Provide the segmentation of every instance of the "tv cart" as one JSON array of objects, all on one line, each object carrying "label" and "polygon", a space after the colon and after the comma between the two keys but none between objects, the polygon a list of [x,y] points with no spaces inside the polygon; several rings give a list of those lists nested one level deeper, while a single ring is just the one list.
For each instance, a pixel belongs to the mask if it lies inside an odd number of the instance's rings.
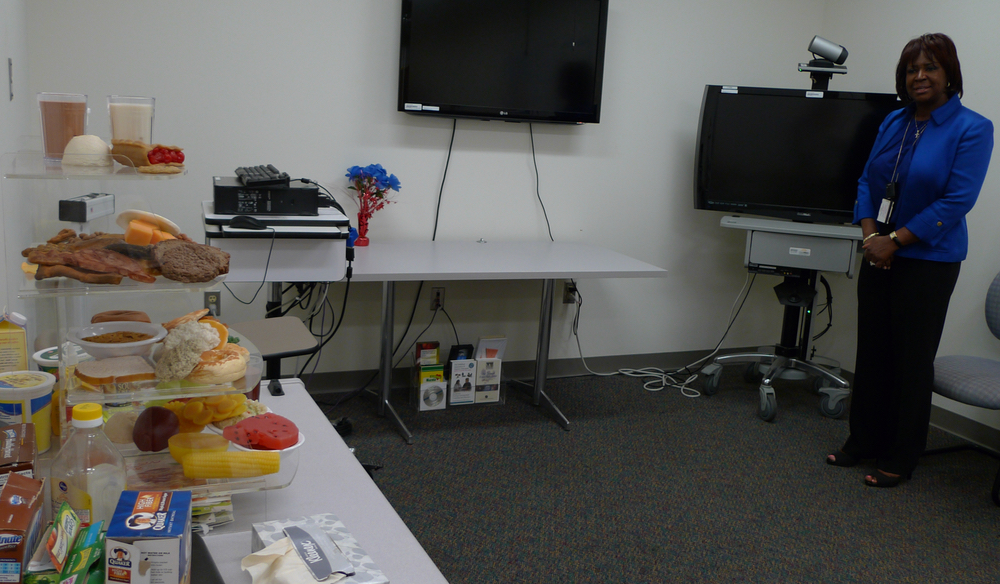
[{"label": "tv cart", "polygon": [[780,342],[772,347],[764,347],[755,352],[720,356],[700,371],[707,377],[703,390],[708,395],[716,394],[719,386],[723,364],[748,363],[744,377],[749,383],[760,379],[758,416],[768,422],[773,421],[778,411],[772,381],[779,378],[804,378],[810,374],[816,377],[814,386],[821,396],[819,407],[822,414],[834,418],[842,417],[846,411],[846,399],[849,394],[849,383],[839,375],[839,363],[825,359],[809,360],[808,355],[812,334],[812,316],[818,276],[820,271],[841,272],[853,278],[857,259],[857,242],[862,239],[861,228],[854,226],[814,224],[725,215],[720,223],[723,227],[747,230],[746,250],[744,265],[752,272],[783,276],[783,282],[774,288],[780,303],[785,306]]}]

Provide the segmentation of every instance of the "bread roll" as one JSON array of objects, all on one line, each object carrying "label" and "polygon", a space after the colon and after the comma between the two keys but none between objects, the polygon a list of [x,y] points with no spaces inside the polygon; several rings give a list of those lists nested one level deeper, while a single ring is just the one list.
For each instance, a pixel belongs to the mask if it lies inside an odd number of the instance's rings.
[{"label": "bread roll", "polygon": [[152,323],[149,317],[145,312],[133,310],[110,310],[93,315],[91,322],[93,324],[108,322],[117,322],[122,321]]},{"label": "bread roll", "polygon": [[227,343],[223,348],[206,351],[201,355],[201,360],[194,369],[185,379],[192,382],[203,385],[212,385],[232,382],[244,377],[249,361],[249,351],[245,348],[232,343]]},{"label": "bread roll", "polygon": [[162,326],[169,331],[181,324],[198,320],[209,313],[209,309],[205,309],[201,309],[187,314],[172,320],[168,322],[162,323]]}]

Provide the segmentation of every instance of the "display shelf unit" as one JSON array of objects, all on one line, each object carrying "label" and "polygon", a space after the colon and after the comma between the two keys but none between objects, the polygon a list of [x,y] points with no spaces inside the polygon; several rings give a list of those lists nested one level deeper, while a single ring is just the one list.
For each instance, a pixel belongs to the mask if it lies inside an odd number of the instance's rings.
[{"label": "display shelf unit", "polygon": [[42,153],[38,151],[23,150],[18,152],[5,154],[0,161],[3,177],[13,179],[66,180],[158,180],[171,179],[186,174],[186,170],[175,174],[147,174],[139,172],[132,164],[124,165],[116,161],[109,166],[99,167],[63,165],[59,162],[46,161]]},{"label": "display shelf unit", "polygon": [[120,284],[114,285],[87,284],[76,280],[64,278],[58,278],[36,281],[31,274],[25,274],[17,293],[18,298],[53,298],[67,296],[121,294],[142,294],[172,292],[194,292],[213,289],[225,281],[225,276],[218,277],[208,282],[193,284],[189,284],[158,278],[156,283],[142,283],[124,278]]},{"label": "display shelf unit", "polygon": [[77,378],[71,377],[66,388],[68,406],[88,402],[104,404],[115,404],[123,402],[151,402],[183,398],[206,397],[231,393],[249,393],[259,386],[263,371],[263,358],[255,346],[237,331],[230,329],[230,335],[240,338],[237,344],[247,349],[251,355],[245,376],[231,383],[204,385],[164,383],[156,380],[124,384],[114,393],[100,393],[83,387]]},{"label": "display shelf unit", "polygon": [[[143,184],[176,178],[184,175],[147,175],[119,163],[103,168],[67,167],[45,162],[40,152],[23,151],[0,156],[0,202],[2,206],[2,262],[7,302],[20,301],[36,334],[43,328],[52,328],[60,351],[59,397],[56,404],[58,424],[67,430],[67,410],[79,403],[91,402],[102,404],[107,415],[119,411],[138,411],[173,400],[239,393],[257,395],[263,371],[263,359],[258,349],[238,331],[229,331],[251,353],[245,377],[231,383],[212,385],[165,386],[157,381],[118,387],[114,394],[87,390],[72,373],[74,354],[66,339],[69,328],[84,325],[95,310],[93,304],[133,305],[164,310],[174,296],[197,295],[196,304],[201,305],[201,291],[217,288],[225,279],[224,275],[206,283],[186,284],[159,277],[155,283],[140,283],[126,278],[119,284],[88,284],[64,278],[36,281],[32,275],[21,270],[20,251],[45,242],[64,228],[71,227],[78,232],[121,232],[113,222],[117,213],[127,209],[154,210],[141,193]],[[184,477],[181,466],[165,451],[154,453],[140,452],[133,443],[118,446],[125,458],[130,489],[186,489],[197,495],[221,495],[283,488],[291,483],[297,471],[298,455],[296,451],[282,455],[279,473],[257,477],[226,479],[189,479]],[[86,224],[69,224],[58,220],[58,201],[92,192],[108,192],[112,184],[116,193],[115,213]],[[108,181],[137,181],[130,184]]]}]

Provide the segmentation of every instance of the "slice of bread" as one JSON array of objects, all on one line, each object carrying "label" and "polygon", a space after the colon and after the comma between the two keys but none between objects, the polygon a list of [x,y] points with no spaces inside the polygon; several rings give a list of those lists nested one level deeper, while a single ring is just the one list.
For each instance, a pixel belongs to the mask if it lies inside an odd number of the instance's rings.
[{"label": "slice of bread", "polygon": [[138,381],[155,380],[154,368],[141,356],[124,356],[92,361],[85,361],[78,364],[74,372],[76,377],[92,385],[101,385],[113,383],[124,383]]}]

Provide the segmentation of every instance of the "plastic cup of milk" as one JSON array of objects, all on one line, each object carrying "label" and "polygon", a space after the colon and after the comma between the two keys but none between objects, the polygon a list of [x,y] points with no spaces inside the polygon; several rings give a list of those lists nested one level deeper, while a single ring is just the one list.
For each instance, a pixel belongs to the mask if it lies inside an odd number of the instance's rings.
[{"label": "plastic cup of milk", "polygon": [[154,114],[155,99],[151,97],[140,97],[109,95],[108,104],[111,127],[111,140],[126,140],[137,141],[147,144],[152,144],[152,133]]},{"label": "plastic cup of milk", "polygon": [[47,451],[51,444],[51,412],[52,390],[57,378],[54,375],[40,371],[16,371],[0,374],[0,426],[24,423],[33,423],[35,427],[36,441],[39,454]]}]

